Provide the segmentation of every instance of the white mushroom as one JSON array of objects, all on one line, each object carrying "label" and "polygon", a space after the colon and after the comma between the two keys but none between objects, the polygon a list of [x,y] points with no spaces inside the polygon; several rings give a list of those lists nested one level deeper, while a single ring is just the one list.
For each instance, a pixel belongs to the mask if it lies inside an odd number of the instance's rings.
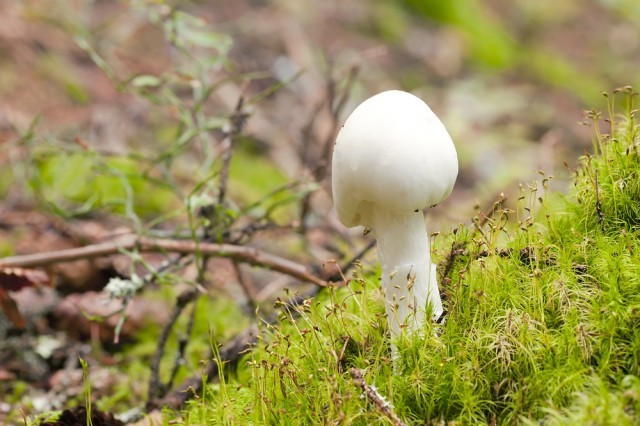
[{"label": "white mushroom", "polygon": [[412,94],[394,90],[378,94],[361,103],[348,118],[338,135],[334,150],[332,179],[334,203],[340,220],[347,227],[362,225],[373,228],[378,244],[378,253],[382,271],[382,285],[386,295],[386,310],[392,335],[397,337],[405,326],[410,333],[422,327],[428,300],[433,318],[439,318],[443,312],[434,266],[431,262],[429,240],[422,210],[439,203],[451,193],[458,173],[457,153],[450,137],[442,123],[424,102]]}]

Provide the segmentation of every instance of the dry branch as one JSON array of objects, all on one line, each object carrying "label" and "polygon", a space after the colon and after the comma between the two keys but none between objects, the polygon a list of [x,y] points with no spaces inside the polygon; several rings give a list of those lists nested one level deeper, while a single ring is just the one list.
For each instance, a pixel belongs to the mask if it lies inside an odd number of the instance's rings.
[{"label": "dry branch", "polygon": [[351,368],[350,372],[355,384],[361,388],[368,401],[371,401],[377,409],[391,421],[394,426],[404,426],[405,424],[397,415],[393,410],[393,408],[389,402],[379,393],[375,386],[367,384],[362,375],[361,371],[355,368]]},{"label": "dry branch", "polygon": [[[177,371],[180,359],[183,358],[186,342],[179,342],[179,347],[176,356],[176,361],[169,382],[165,384],[160,381],[160,365],[165,348],[171,332],[177,321],[180,315],[187,305],[196,300],[199,294],[197,290],[191,289],[182,293],[177,299],[176,304],[169,319],[163,328],[158,343],[158,347],[151,361],[151,374],[148,391],[148,402],[159,396],[162,397],[170,387]],[[186,336],[190,335],[189,331]]]},{"label": "dry branch", "polygon": [[141,252],[168,252],[184,254],[192,254],[197,253],[204,255],[230,258],[243,263],[266,268],[291,276],[300,280],[322,286],[328,286],[327,282],[309,273],[305,266],[292,261],[252,247],[204,242],[148,238],[132,235],[128,235],[115,241],[96,244],[70,249],[0,258],[0,267],[37,267],[51,264],[112,255],[123,251],[136,249]]}]

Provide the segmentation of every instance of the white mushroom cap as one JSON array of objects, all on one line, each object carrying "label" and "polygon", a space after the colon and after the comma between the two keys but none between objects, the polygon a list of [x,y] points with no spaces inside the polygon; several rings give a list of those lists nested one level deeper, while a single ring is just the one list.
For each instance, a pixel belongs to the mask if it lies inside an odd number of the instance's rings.
[{"label": "white mushroom cap", "polygon": [[392,90],[374,96],[360,104],[348,118],[338,135],[334,150],[332,182],[334,200],[339,218],[347,226],[372,225],[371,211],[374,204],[399,212],[413,212],[437,204],[451,194],[458,172],[457,153],[450,137],[441,121],[421,99],[407,92]]}]

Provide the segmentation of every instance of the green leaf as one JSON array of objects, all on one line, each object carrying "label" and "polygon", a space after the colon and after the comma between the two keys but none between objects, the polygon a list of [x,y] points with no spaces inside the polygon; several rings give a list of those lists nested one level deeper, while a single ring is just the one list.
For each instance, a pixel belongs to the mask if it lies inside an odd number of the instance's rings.
[{"label": "green leaf", "polygon": [[156,87],[163,83],[161,79],[155,76],[149,75],[139,75],[131,80],[131,84],[135,87],[141,88],[144,87]]}]

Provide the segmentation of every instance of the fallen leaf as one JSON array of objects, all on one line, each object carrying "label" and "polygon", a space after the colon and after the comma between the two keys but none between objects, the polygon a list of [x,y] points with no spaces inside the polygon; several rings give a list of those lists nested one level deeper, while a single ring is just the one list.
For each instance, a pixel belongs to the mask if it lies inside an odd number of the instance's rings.
[{"label": "fallen leaf", "polygon": [[2,287],[0,287],[0,307],[6,316],[14,326],[20,329],[24,328],[25,324],[25,320],[19,311],[17,307],[16,303]]},{"label": "fallen leaf", "polygon": [[48,274],[40,270],[15,267],[0,267],[0,289],[7,291],[18,291],[26,287],[39,286],[48,286],[51,284],[51,280]]},{"label": "fallen leaf", "polygon": [[[121,311],[124,307],[122,301],[108,298],[101,292],[86,292],[68,295],[57,303],[51,314],[55,328],[81,339],[88,337],[97,337],[104,343],[112,343],[114,339],[114,330],[121,318]],[[126,340],[135,337],[136,333],[146,324],[153,322],[162,324],[168,317],[170,310],[165,303],[138,297],[131,301],[126,312],[126,319],[121,331],[120,338]]]}]

